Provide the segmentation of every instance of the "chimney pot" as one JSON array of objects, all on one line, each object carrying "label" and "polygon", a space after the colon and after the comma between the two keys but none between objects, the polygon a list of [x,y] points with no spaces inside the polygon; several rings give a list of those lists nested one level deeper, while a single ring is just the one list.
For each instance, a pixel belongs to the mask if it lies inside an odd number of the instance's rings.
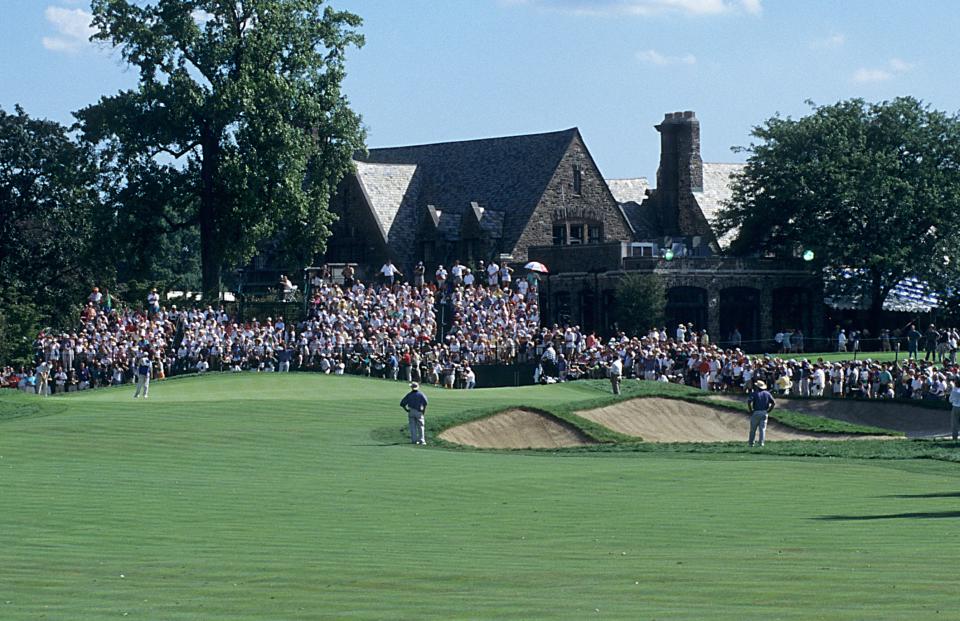
[{"label": "chimney pot", "polygon": [[683,113],[683,117],[687,119],[695,118],[695,114],[694,111],[686,111],[684,112]]}]

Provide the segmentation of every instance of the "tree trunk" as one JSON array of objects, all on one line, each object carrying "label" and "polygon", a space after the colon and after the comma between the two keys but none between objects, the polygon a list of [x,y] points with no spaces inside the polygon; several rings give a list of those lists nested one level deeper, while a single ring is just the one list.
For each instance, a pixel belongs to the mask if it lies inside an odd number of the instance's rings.
[{"label": "tree trunk", "polygon": [[218,233],[218,203],[219,197],[216,185],[216,179],[219,167],[219,146],[218,137],[211,131],[205,128],[202,133],[201,185],[199,215],[201,258],[202,292],[204,302],[214,306],[218,305],[221,286],[221,271],[223,260],[223,253]]},{"label": "tree trunk", "polygon": [[883,290],[881,279],[881,275],[875,271],[871,271],[870,299],[869,318],[869,327],[871,334],[871,339],[878,339],[882,325],[883,302],[886,297]]}]

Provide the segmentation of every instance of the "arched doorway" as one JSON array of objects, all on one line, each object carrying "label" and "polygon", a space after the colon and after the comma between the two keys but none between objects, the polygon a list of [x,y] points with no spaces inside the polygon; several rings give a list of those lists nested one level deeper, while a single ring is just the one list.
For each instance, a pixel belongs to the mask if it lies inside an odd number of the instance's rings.
[{"label": "arched doorway", "polygon": [[735,328],[740,331],[742,348],[747,351],[759,351],[763,349],[765,343],[760,342],[760,291],[754,288],[746,287],[734,287],[721,290],[719,300],[719,323],[721,333],[718,338],[723,342],[728,342]]},{"label": "arched doorway", "polygon": [[784,287],[773,290],[773,330],[778,331],[792,329],[801,329],[804,335],[811,336],[814,310],[810,290],[802,287]]},{"label": "arched doorway", "polygon": [[692,323],[697,331],[707,328],[708,322],[707,290],[699,287],[680,286],[667,289],[667,301],[665,309],[665,316],[667,323],[669,336],[673,336],[673,329],[680,323],[687,324]]}]

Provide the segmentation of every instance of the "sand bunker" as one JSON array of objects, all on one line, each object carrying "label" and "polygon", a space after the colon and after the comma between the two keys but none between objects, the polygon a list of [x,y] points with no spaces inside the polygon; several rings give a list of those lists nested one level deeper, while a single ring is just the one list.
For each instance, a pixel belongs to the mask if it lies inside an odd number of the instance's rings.
[{"label": "sand bunker", "polygon": [[528,410],[513,409],[448,429],[439,434],[444,441],[482,448],[510,449],[533,448],[556,448],[585,445],[594,443],[591,439],[575,428],[552,417]]},{"label": "sand bunker", "polygon": [[[678,400],[658,398],[638,398],[597,409],[577,412],[581,416],[623,434],[640,437],[646,442],[697,442],[746,441],[749,431],[749,417],[747,413],[739,413],[731,410]],[[767,422],[766,441],[824,439],[835,440],[860,439],[867,436],[858,436],[804,432],[783,425],[771,419]]]},{"label": "sand bunker", "polygon": [[[777,407],[798,412],[861,425],[867,425],[905,433],[909,437],[931,437],[950,434],[950,410],[938,410],[895,402],[828,399],[813,400],[803,399],[791,399],[776,397]],[[719,395],[712,398],[720,400],[744,402],[746,397]]]}]

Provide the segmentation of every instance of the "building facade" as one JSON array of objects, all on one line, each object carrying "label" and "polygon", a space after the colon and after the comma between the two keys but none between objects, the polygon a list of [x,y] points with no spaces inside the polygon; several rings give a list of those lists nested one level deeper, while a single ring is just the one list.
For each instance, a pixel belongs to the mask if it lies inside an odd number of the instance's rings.
[{"label": "building facade", "polygon": [[724,256],[725,237],[718,237],[711,225],[712,218],[731,195],[731,178],[742,170],[742,164],[703,163],[700,153],[700,123],[692,111],[668,113],[655,128],[661,136],[661,155],[654,188],[643,178],[604,180],[577,128],[550,133],[370,150],[355,157],[356,172],[342,181],[330,205],[338,216],[325,258],[328,262],[356,262],[372,273],[389,258],[407,274],[417,261],[424,261],[429,271],[458,259],[468,265],[491,260],[521,265],[528,260],[539,260],[551,269],[540,291],[545,321],[570,322],[604,334],[615,328],[617,282],[628,272],[652,273],[663,279],[667,292],[667,320],[692,324],[724,342],[736,327],[746,347],[761,351],[779,329],[801,329],[809,337],[822,334],[822,279],[802,262]]}]

